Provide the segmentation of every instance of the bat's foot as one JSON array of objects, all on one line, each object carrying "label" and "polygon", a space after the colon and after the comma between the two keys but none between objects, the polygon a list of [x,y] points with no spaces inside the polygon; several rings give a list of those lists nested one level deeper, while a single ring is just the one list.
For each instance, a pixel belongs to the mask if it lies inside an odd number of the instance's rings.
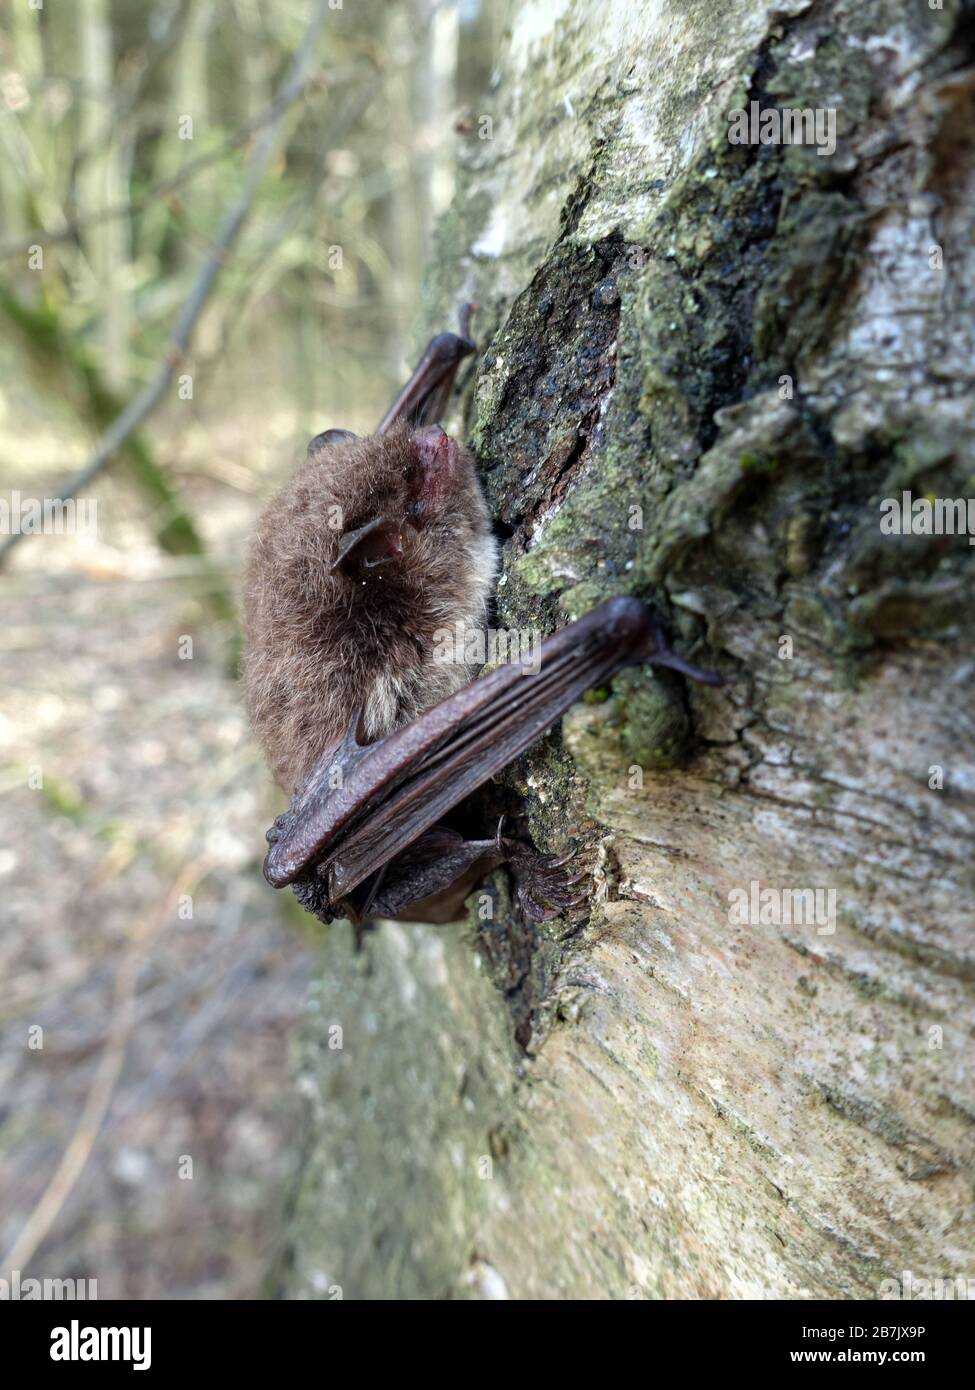
[{"label": "bat's foot", "polygon": [[324,924],[328,925],[335,920],[336,914],[332,909],[328,894],[326,882],[313,873],[303,878],[295,880],[291,886],[295,897],[301,906]]},{"label": "bat's foot", "polygon": [[525,919],[536,923],[549,920],[566,912],[585,906],[588,901],[588,893],[577,894],[572,890],[588,876],[585,872],[570,875],[563,871],[575,857],[575,850],[561,856],[543,855],[522,846],[510,857],[518,902]]},{"label": "bat's foot", "polygon": [[361,953],[365,942],[366,934],[376,930],[376,921],[370,918],[366,918],[359,920],[352,920],[351,924],[353,932],[355,954]]}]

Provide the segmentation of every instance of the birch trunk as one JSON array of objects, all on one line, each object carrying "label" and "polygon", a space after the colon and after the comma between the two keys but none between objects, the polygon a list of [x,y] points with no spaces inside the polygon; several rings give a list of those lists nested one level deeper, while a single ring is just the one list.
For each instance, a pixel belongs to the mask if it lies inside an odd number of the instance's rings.
[{"label": "birch trunk", "polygon": [[99,323],[99,339],[104,379],[111,390],[123,390],[129,381],[128,342],[130,324],[129,283],[130,250],[127,223],[123,218],[104,215],[125,202],[129,184],[124,136],[113,121],[113,41],[110,8],[106,0],[84,0],[79,9],[80,67],[83,97],[80,103],[79,135],[84,157],[78,181],[78,210],[83,224],[87,224],[81,240],[92,273]]},{"label": "birch trunk", "polygon": [[[297,1052],[309,1123],[277,1284],[288,1296],[366,1298],[877,1298],[914,1278],[972,1276],[975,752],[972,550],[965,535],[883,534],[882,499],[973,495],[974,75],[960,9],[895,0],[752,3],[569,0],[519,5],[490,104],[470,139],[459,194],[439,229],[422,329],[442,328],[463,298],[479,301],[483,355],[468,380],[466,425],[506,540],[498,622],[547,629],[610,594],[629,591],[654,602],[683,653],[722,670],[728,684],[715,692],[636,672],[578,708],[491,795],[523,799],[536,843],[552,851],[577,841],[595,878],[592,913],[527,932],[510,909],[502,874],[464,929],[382,925],[356,957],[345,932],[332,930]],[[836,114],[836,148],[730,143],[728,113],[752,104]],[[819,889],[820,916],[803,922],[789,894]]]}]

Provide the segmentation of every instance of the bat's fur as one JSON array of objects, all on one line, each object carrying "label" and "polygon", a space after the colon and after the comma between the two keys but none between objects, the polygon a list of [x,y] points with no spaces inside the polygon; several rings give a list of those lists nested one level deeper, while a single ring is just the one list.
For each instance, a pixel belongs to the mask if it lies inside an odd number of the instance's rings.
[{"label": "bat's fur", "polygon": [[[435,661],[434,633],[460,622],[467,627],[483,627],[497,569],[497,547],[470,455],[459,445],[457,477],[417,530],[408,522],[416,476],[414,443],[404,424],[384,435],[333,443],[311,455],[263,513],[252,544],[244,589],[245,626],[244,687],[249,717],[275,779],[289,793],[302,784],[315,761],[342,738],[354,709],[363,702],[362,735],[370,741],[408,723],[474,677],[477,668]],[[402,555],[352,577],[333,567],[342,538],[380,514],[401,524]],[[342,527],[335,528],[333,507],[341,510]]]}]

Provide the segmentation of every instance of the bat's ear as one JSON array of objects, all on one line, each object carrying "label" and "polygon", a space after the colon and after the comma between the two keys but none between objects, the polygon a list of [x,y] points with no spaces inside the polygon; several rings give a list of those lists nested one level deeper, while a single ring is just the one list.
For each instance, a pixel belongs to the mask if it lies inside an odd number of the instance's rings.
[{"label": "bat's ear", "polygon": [[399,558],[403,554],[402,538],[399,528],[381,514],[355,530],[345,532],[340,540],[337,554],[331,568],[333,573],[340,571],[349,577],[360,578],[364,572]]},{"label": "bat's ear", "polygon": [[309,443],[307,449],[307,455],[312,456],[320,450],[334,444],[357,439],[359,437],[353,432],[348,430],[335,428],[324,431],[315,436]]}]

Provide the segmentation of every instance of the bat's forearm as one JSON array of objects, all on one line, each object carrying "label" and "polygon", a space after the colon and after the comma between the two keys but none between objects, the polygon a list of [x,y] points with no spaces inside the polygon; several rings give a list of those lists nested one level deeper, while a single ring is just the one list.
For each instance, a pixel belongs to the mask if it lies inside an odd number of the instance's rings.
[{"label": "bat's forearm", "polygon": [[[264,874],[275,887],[282,887],[306,873],[312,863],[327,871],[332,900],[345,897],[376,869],[394,858],[467,796],[534,743],[586,690],[604,682],[625,667],[648,661],[674,666],[709,684],[719,679],[682,662],[665,646],[653,611],[633,598],[610,599],[543,642],[538,669],[530,673],[516,664],[501,667],[450,696],[411,724],[366,749],[357,745],[351,730],[340,752],[320,761],[295,799],[286,824],[267,855]],[[343,765],[342,786],[333,788],[336,761]]]}]

